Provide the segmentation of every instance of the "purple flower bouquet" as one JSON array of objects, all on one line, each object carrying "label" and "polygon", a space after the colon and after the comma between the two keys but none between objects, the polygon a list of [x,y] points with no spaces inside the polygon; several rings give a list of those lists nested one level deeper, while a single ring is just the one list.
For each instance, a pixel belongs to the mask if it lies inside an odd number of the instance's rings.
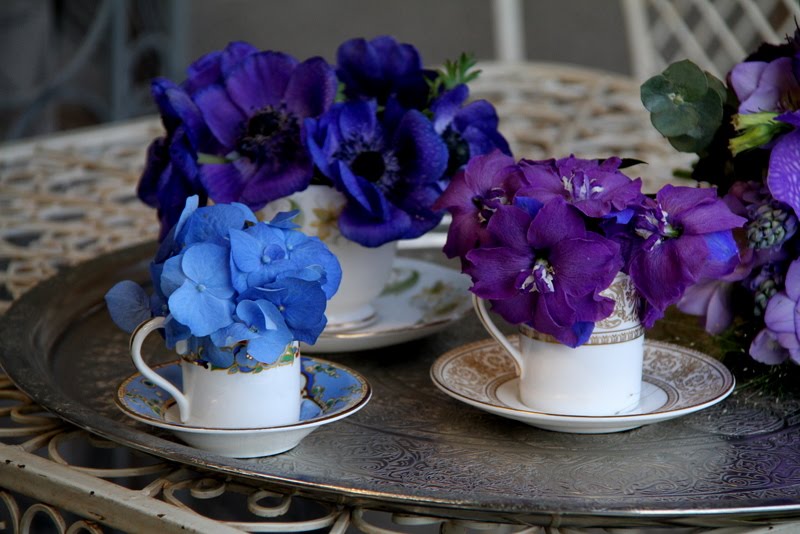
[{"label": "purple flower bouquet", "polygon": [[486,101],[468,102],[467,83],[476,77],[472,60],[464,55],[438,72],[424,69],[417,49],[387,36],[370,40],[352,39],[339,46],[334,67],[318,56],[301,62],[283,52],[261,51],[246,43],[236,42],[200,58],[189,67],[186,79],[178,85],[161,77],[152,82],[152,91],[167,133],[152,143],[138,190],[139,198],[158,210],[162,240],[177,222],[186,199],[197,194],[201,204],[240,202],[256,212],[271,202],[308,188],[312,184],[321,184],[339,191],[346,201],[333,221],[344,238],[372,248],[394,240],[418,237],[437,225],[443,214],[432,207],[450,178],[471,158],[498,149],[508,155],[508,145],[497,129],[498,119],[494,108]]},{"label": "purple flower bouquet", "polygon": [[558,160],[516,162],[498,151],[471,159],[463,172],[457,174],[434,206],[449,210],[453,218],[444,252],[462,260],[462,270],[473,278],[472,293],[491,302],[492,309],[512,324],[525,324],[573,348],[583,344],[590,338],[596,323],[612,314],[615,301],[601,294],[620,272],[629,275],[642,300],[641,319],[646,328],[664,315],[665,308],[679,301],[686,291],[700,281],[730,276],[740,264],[732,230],[743,225],[745,219],[732,213],[712,189],[665,186],[653,199],[641,193],[641,179],[632,180],[621,172],[622,159],[586,160],[570,157]]},{"label": "purple flower bouquet", "polygon": [[766,364],[777,364],[789,360],[800,364],[800,329],[797,322],[800,296],[800,237],[797,233],[800,194],[800,29],[782,45],[765,44],[732,69],[724,84],[686,60],[675,64],[642,85],[642,99],[655,127],[680,151],[696,153],[699,157],[691,172],[694,179],[716,185],[726,205],[747,222],[735,231],[739,262],[737,267],[724,276],[700,279],[698,284],[688,289],[679,302],[680,309],[687,313],[701,316],[707,332],[732,338],[756,360]]}]

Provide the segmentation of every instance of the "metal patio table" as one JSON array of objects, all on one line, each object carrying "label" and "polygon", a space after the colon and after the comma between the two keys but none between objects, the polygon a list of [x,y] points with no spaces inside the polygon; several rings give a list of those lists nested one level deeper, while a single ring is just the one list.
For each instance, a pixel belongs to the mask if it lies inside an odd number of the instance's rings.
[{"label": "metal patio table", "polygon": [[[363,373],[374,387],[373,401],[357,415],[313,432],[296,449],[278,456],[249,460],[222,459],[189,447],[172,437],[127,419],[113,404],[112,394],[120,380],[134,371],[126,353],[127,336],[113,327],[102,305],[102,295],[117,279],[145,279],[157,229],[154,213],[134,197],[147,143],[160,132],[157,119],[147,119],[18,143],[0,148],[0,297],[7,312],[1,322],[0,355],[12,380],[0,379],[2,427],[0,431],[0,517],[26,532],[42,522],[65,532],[103,532],[107,527],[146,532],[298,531],[320,529],[386,532],[374,523],[372,511],[393,513],[394,529],[412,530],[419,525],[440,525],[443,531],[485,530],[534,532],[670,526],[688,531],[717,528],[722,532],[747,532],[776,523],[771,532],[793,530],[789,521],[800,517],[800,401],[742,387],[721,405],[686,417],[617,434],[579,435],[548,432],[490,415],[449,398],[434,388],[427,374],[434,360],[448,350],[487,336],[471,315],[428,338],[382,349],[329,357]],[[652,163],[641,171],[649,191],[670,178],[672,168],[688,164],[649,125],[634,82],[623,77],[561,65],[487,65],[472,94],[495,102],[516,156],[536,158],[565,155],[634,157]],[[651,335],[687,345],[705,342],[698,328],[678,318],[667,321]],[[402,253],[452,266],[437,249],[417,249]]]}]

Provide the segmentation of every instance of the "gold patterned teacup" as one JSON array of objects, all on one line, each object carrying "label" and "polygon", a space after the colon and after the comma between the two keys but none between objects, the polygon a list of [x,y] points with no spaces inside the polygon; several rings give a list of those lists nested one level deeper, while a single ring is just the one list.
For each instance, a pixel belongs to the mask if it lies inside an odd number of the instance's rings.
[{"label": "gold patterned teacup", "polygon": [[586,343],[576,348],[563,345],[553,338],[526,325],[519,326],[519,347],[515,346],[502,334],[489,317],[483,300],[477,297],[472,298],[479,318],[487,330],[514,359],[519,377],[519,400],[533,411],[552,414],[568,415],[607,416],[620,414],[636,409],[640,400],[644,343],[644,332],[639,315],[639,296],[628,276],[620,273],[602,295],[614,299],[616,304],[612,315],[597,323],[592,335]]}]

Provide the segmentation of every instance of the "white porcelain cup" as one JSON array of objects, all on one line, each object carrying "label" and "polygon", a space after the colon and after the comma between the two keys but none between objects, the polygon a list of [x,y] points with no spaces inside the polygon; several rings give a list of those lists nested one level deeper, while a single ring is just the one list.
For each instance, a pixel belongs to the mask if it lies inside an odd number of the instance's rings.
[{"label": "white porcelain cup", "polygon": [[154,317],[140,325],[131,336],[130,351],[133,362],[140,373],[174,398],[177,404],[181,423],[192,426],[212,428],[264,428],[292,424],[299,421],[302,392],[302,378],[299,351],[297,341],[287,346],[286,358],[280,357],[277,362],[259,371],[244,372],[237,370],[207,368],[182,356],[180,363],[183,381],[183,392],[158,374],[145,363],[141,353],[142,345],[147,336],[164,325],[165,317]]},{"label": "white porcelain cup", "polygon": [[269,204],[263,211],[264,219],[269,219],[277,212],[298,209],[300,213],[295,222],[301,226],[300,230],[308,235],[319,237],[339,260],[342,270],[342,278],[338,291],[329,302],[326,309],[328,324],[326,331],[343,331],[364,326],[377,318],[374,302],[383,290],[390,277],[396,254],[397,246],[396,241],[377,247],[365,247],[342,236],[339,232],[337,220],[346,202],[345,196],[330,186],[312,185],[305,190]]},{"label": "white porcelain cup", "polygon": [[563,415],[605,416],[620,414],[634,410],[640,401],[644,347],[644,330],[641,325],[638,310],[638,296],[629,278],[623,274],[617,276],[611,286],[601,294],[616,299],[615,309],[611,316],[597,323],[593,333],[585,344],[575,348],[569,347],[525,325],[520,326],[519,347],[515,346],[494,324],[482,299],[473,295],[473,303],[478,316],[485,328],[514,359],[519,377],[519,400],[533,411]]}]

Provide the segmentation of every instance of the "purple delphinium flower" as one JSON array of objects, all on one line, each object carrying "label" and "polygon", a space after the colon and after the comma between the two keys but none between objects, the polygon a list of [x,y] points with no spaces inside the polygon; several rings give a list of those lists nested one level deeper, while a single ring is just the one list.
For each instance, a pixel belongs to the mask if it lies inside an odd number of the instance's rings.
[{"label": "purple delphinium flower", "polygon": [[643,325],[650,327],[661,317],[668,306],[677,302],[688,287],[703,278],[719,278],[732,272],[738,261],[737,248],[731,230],[742,225],[747,220],[733,214],[722,201],[718,199],[714,189],[699,189],[667,185],[658,192],[655,200],[649,200],[635,219],[636,232],[643,240],[633,253],[627,269],[637,289],[645,299]]},{"label": "purple delphinium flower", "polygon": [[465,255],[470,264],[464,269],[473,279],[472,292],[491,301],[493,310],[513,324],[525,323],[571,347],[584,343],[592,333],[595,322],[610,315],[614,307],[614,301],[598,294],[608,287],[623,264],[618,245],[612,241],[587,230],[579,211],[557,197],[533,214],[517,206],[500,205],[488,225],[489,243]]},{"label": "purple delphinium flower", "polygon": [[520,188],[518,196],[533,198],[544,203],[555,197],[562,197],[589,217],[602,218],[622,211],[642,203],[641,179],[632,180],[620,171],[621,160],[617,158],[609,158],[603,161],[579,159],[571,156],[565,159],[540,161],[524,160],[520,161],[520,167],[529,185]]},{"label": "purple delphinium flower", "polygon": [[394,129],[389,129],[378,118],[376,102],[367,100],[336,104],[322,118],[306,120],[308,148],[316,165],[349,200],[337,220],[342,236],[368,247],[376,247],[393,240],[418,237],[437,225],[442,215],[431,207],[442,192],[438,182],[447,165],[447,147],[435,131],[432,124],[420,111],[408,110]]},{"label": "purple delphinium flower", "polygon": [[222,153],[230,162],[204,164],[200,169],[200,180],[216,203],[238,201],[259,210],[268,202],[306,188],[312,177],[313,165],[304,144],[303,119],[320,115],[332,104],[336,93],[336,78],[332,69],[322,58],[313,58],[300,63],[289,55],[276,52],[261,52],[248,55],[224,74],[222,83],[215,83],[197,91],[193,98],[212,134],[223,148]]},{"label": "purple delphinium flower", "polygon": [[[800,363],[800,305],[800,260],[794,260],[786,271],[785,289],[772,297],[768,302],[765,313],[765,325],[774,340],[787,351],[789,358],[796,363]],[[761,357],[764,363],[780,363],[780,361],[768,361],[780,355],[780,351],[759,351],[754,357]]]},{"label": "purple delphinium flower", "polygon": [[789,205],[794,211],[796,215],[800,213],[800,131],[800,110],[779,115],[776,120],[794,126],[794,130],[779,137],[775,143],[770,155],[766,182],[769,190],[775,199]]},{"label": "purple delphinium flower", "polygon": [[380,105],[385,105],[393,97],[402,107],[421,110],[427,107],[429,91],[427,80],[434,77],[435,73],[423,69],[421,58],[416,48],[409,44],[399,43],[391,36],[381,36],[368,41],[362,38],[351,39],[341,44],[337,51],[337,77],[344,85],[345,96],[354,99],[376,99]]},{"label": "purple delphinium flower", "polygon": [[499,120],[495,109],[487,100],[477,100],[464,105],[469,95],[468,87],[464,84],[460,84],[450,90],[445,92],[431,103],[434,127],[437,133],[441,135],[447,146],[449,155],[445,178],[449,179],[473,157],[489,153],[498,150],[507,155],[511,155],[508,143],[498,130]]},{"label": "purple delphinium flower", "polygon": [[737,64],[731,71],[729,77],[730,85],[740,102],[738,112],[744,114],[793,110],[797,108],[800,103],[800,86],[793,70],[793,57],[782,57],[771,61],[748,61]]},{"label": "purple delphinium flower", "polygon": [[447,209],[452,215],[452,221],[443,251],[449,257],[464,257],[469,250],[488,239],[487,224],[500,205],[511,204],[515,193],[524,179],[518,166],[513,159],[497,150],[487,155],[474,157],[469,162],[464,171],[455,176],[434,205],[434,209]]}]

